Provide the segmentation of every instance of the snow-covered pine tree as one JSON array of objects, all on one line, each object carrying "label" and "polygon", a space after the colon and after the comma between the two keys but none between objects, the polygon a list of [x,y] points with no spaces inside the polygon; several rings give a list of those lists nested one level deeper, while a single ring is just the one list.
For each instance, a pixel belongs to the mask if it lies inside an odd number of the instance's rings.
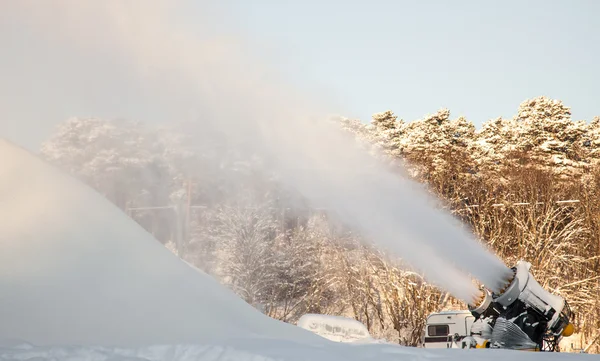
[{"label": "snow-covered pine tree", "polygon": [[588,156],[591,164],[598,165],[600,162],[600,116],[596,116],[588,125],[586,131],[586,137],[583,143],[583,147],[588,150]]},{"label": "snow-covered pine tree", "polygon": [[449,109],[442,109],[437,112],[422,119],[407,124],[404,130],[404,136],[402,140],[402,146],[403,152],[414,175],[420,180],[428,183],[431,188],[448,199],[461,198],[456,186],[464,183],[471,179],[476,171],[473,157],[475,126],[463,117],[451,120]]},{"label": "snow-covered pine tree", "polygon": [[[585,142],[586,125],[584,121],[574,122],[571,118],[570,107],[565,106],[561,101],[542,96],[522,102],[519,107],[517,116],[515,118],[516,128],[515,149],[521,158],[525,157],[525,164],[529,163],[533,166],[541,167],[552,172],[561,177],[566,178],[581,174],[582,169],[586,167]],[[513,166],[519,163],[514,161]]]},{"label": "snow-covered pine tree", "polygon": [[370,132],[371,141],[373,141],[384,153],[393,157],[400,157],[403,155],[402,140],[405,128],[406,125],[402,119],[398,120],[398,117],[390,110],[387,111],[373,114],[371,124],[366,127]]},{"label": "snow-covered pine tree", "polygon": [[500,181],[503,175],[502,172],[503,166],[506,166],[506,157],[515,150],[516,134],[515,124],[514,120],[499,117],[491,120],[484,123],[479,131],[476,132],[475,137],[476,145],[474,150],[476,156],[474,157],[478,167],[484,175],[495,177]]}]

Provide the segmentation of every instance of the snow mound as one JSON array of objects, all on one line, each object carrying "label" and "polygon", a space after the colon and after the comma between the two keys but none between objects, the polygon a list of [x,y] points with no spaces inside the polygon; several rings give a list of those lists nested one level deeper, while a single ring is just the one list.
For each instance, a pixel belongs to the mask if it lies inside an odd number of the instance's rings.
[{"label": "snow mound", "polygon": [[24,150],[0,138],[0,342],[26,342],[38,345],[137,345],[191,343],[203,343],[237,337],[275,337],[283,339],[321,341],[318,337],[297,327],[266,317],[208,276],[183,262],[166,249],[142,228],[91,188],[61,172]]}]

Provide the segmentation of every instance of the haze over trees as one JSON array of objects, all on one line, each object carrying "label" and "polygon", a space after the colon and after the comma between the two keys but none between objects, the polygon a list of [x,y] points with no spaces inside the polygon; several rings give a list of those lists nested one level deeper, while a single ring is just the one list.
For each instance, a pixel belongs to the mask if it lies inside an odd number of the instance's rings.
[{"label": "haze over trees", "polygon": [[[46,159],[86,182],[116,204],[179,256],[220,280],[253,306],[272,317],[292,323],[307,312],[352,316],[365,324],[373,335],[408,345],[418,345],[427,313],[463,304],[435,288],[399,261],[389,258],[346,225],[337,223],[326,210],[313,208],[298,195],[285,187],[259,157],[242,153],[218,137],[191,138],[184,123],[166,129],[156,129],[137,122],[91,118],[74,118],[66,120],[40,150]],[[588,122],[572,120],[569,108],[557,100],[540,97],[522,102],[514,118],[491,119],[478,129],[464,117],[453,118],[447,108],[410,123],[400,120],[391,110],[376,114],[369,124],[345,118],[337,119],[342,127],[376,157],[386,160],[392,167],[401,165],[409,169],[408,175],[428,185],[429,190],[443,200],[445,207],[468,226],[510,266],[521,258],[533,263],[532,271],[542,286],[566,298],[577,315],[578,347],[595,338],[600,333],[600,130],[600,117]]]}]

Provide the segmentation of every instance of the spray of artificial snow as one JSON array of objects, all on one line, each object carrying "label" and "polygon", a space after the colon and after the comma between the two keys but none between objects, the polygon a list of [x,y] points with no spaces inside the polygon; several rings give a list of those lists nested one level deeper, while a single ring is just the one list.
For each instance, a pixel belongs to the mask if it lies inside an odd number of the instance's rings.
[{"label": "spray of artificial snow", "polygon": [[[258,153],[277,170],[286,184],[296,189],[317,206],[328,208],[342,220],[359,230],[379,246],[400,257],[425,274],[429,280],[464,300],[471,300],[477,291],[471,280],[473,276],[494,290],[503,280],[509,271],[499,259],[487,250],[455,219],[441,210],[421,185],[399,177],[356,146],[354,140],[340,132],[336,126],[315,115],[324,114],[323,109],[273,78],[265,67],[249,58],[235,40],[205,35],[211,30],[205,24],[211,19],[203,11],[208,9],[195,4],[194,17],[184,17],[185,3],[178,9],[169,1],[128,1],[110,0],[91,2],[61,0],[41,3],[28,0],[16,3],[0,5],[0,12],[8,11],[48,41],[57,43],[70,52],[92,54],[131,71],[130,76],[116,80],[113,88],[117,90],[129,82],[142,83],[146,110],[156,108],[173,117],[182,116],[182,108],[193,109],[199,117],[195,127],[199,141],[213,132],[225,135],[229,141],[253,153]],[[100,80],[103,69],[90,67],[87,81]]]}]

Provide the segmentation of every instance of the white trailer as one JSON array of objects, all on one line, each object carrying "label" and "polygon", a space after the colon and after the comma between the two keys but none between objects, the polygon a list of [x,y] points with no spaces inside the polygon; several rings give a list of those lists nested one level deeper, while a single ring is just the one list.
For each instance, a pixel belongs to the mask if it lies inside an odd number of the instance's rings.
[{"label": "white trailer", "polygon": [[425,327],[422,346],[425,348],[462,348],[461,342],[465,337],[470,336],[470,331],[475,319],[471,312],[466,310],[461,310],[457,311],[444,311],[437,313],[433,313],[428,316]]}]

